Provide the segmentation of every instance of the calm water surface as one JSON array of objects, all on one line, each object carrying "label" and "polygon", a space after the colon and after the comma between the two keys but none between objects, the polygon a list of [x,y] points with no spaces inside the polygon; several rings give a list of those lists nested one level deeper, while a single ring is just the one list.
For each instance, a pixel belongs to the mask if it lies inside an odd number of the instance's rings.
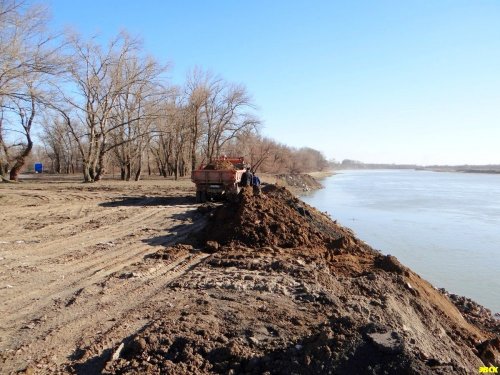
[{"label": "calm water surface", "polygon": [[428,171],[379,170],[375,171],[343,171],[322,181],[325,188],[303,198],[308,204],[328,213],[341,224],[354,230],[357,236],[384,253],[394,255],[401,261],[437,287],[444,287],[450,292],[470,297],[495,312],[500,312],[500,175],[428,172]]}]

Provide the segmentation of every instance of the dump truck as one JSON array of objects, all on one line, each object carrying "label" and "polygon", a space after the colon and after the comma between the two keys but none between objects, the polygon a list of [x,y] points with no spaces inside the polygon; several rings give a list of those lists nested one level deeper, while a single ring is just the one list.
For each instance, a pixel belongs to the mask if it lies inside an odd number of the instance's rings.
[{"label": "dump truck", "polygon": [[191,179],[196,185],[196,201],[200,203],[210,200],[229,199],[236,197],[240,190],[240,184],[242,175],[245,171],[245,163],[243,157],[228,157],[224,156],[213,160],[206,164],[202,164],[197,169],[192,171]]}]

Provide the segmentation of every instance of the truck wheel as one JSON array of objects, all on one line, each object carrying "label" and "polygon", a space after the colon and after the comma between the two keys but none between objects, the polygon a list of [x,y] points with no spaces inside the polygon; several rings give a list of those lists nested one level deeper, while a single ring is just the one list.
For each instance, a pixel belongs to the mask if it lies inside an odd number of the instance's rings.
[{"label": "truck wheel", "polygon": [[201,203],[201,191],[197,191],[196,194],[196,203]]},{"label": "truck wheel", "polygon": [[200,194],[200,203],[203,203],[207,201],[207,195],[205,191],[201,191]]}]

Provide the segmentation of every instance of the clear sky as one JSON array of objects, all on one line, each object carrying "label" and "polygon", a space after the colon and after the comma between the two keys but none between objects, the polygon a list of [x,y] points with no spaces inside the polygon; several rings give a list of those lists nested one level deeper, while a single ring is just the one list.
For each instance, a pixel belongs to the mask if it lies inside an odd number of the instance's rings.
[{"label": "clear sky", "polygon": [[338,160],[347,158],[370,162],[434,164],[500,164],[500,1],[462,0],[327,1],[201,0],[197,1],[157,0],[130,1],[126,0],[46,0],[52,11],[54,29],[70,26],[87,36],[98,31],[110,38],[123,29],[142,37],[146,49],[162,61],[172,63],[171,75],[173,83],[182,83],[187,71],[196,66],[208,69],[229,80],[245,84],[258,106],[263,125],[262,133],[288,145],[313,147]]}]

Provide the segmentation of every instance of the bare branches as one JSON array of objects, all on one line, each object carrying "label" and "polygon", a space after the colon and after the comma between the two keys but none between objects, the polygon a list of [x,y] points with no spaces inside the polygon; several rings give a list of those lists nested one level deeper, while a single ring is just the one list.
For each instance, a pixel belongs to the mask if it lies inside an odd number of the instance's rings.
[{"label": "bare branches", "polygon": [[[257,135],[260,124],[253,101],[245,86],[229,82],[197,67],[189,74],[184,85],[180,87],[172,87],[165,78],[167,67],[144,53],[141,42],[123,31],[105,45],[96,38],[85,39],[75,34],[67,35],[64,42],[46,31],[46,8],[27,6],[23,0],[0,0],[0,174],[5,175],[10,166],[18,172],[33,147],[32,133],[37,114],[43,113],[43,138],[45,153],[52,163],[53,170],[59,173],[81,170],[86,182],[98,181],[110,166],[118,166],[123,179],[140,178],[143,166],[147,164],[149,174],[155,166],[159,174],[176,178],[185,175],[197,167],[197,159],[209,160],[229,151],[239,156],[248,156],[254,163],[254,168],[301,170],[318,164],[322,157],[310,150],[295,150]],[[302,155],[302,162],[294,155]]]},{"label": "bare branches", "polygon": [[[46,33],[47,9],[43,7],[25,7],[23,2],[12,0],[1,0],[0,5],[0,97],[7,97],[22,92],[22,87],[28,82],[38,81],[45,75],[54,75],[60,73],[61,66],[59,53],[62,45],[55,42],[57,36]],[[30,100],[29,96],[25,96],[26,101]]]},{"label": "bare branches", "polygon": [[[33,147],[31,132],[37,110],[51,93],[47,85],[50,78],[60,73],[61,62],[59,52],[62,45],[55,43],[56,37],[46,32],[47,16],[47,11],[45,7],[26,6],[24,2],[13,0],[0,0],[0,107],[4,116],[7,111],[11,116],[2,117],[3,121],[8,118],[10,123],[18,125],[8,133],[22,134],[26,141],[22,146],[16,147],[18,153],[12,154],[7,153],[6,135],[1,133],[2,152],[0,160],[1,167],[0,171],[2,175],[6,174],[10,163],[14,163],[10,171],[10,179],[17,180],[18,175]],[[12,116],[18,117],[18,122],[13,121]],[[7,129],[3,127],[0,132],[5,133]]]},{"label": "bare branches", "polygon": [[190,111],[191,119],[190,123],[194,141],[192,145],[192,151],[198,143],[198,136],[202,141],[201,146],[206,159],[210,160],[220,154],[222,147],[230,140],[247,130],[256,130],[259,122],[253,114],[254,105],[244,86],[229,83],[208,73],[204,73],[197,68],[188,78],[185,91],[189,94],[187,107]]},{"label": "bare branches", "polygon": [[83,140],[73,131],[77,143],[85,142],[85,147],[81,147],[85,181],[98,181],[105,172],[105,163],[108,152],[136,140],[136,134],[145,134],[144,127],[159,115],[158,104],[170,95],[161,78],[166,68],[150,57],[141,57],[141,44],[123,31],[104,48],[93,40],[85,41],[74,35],[69,38],[76,57],[67,69],[75,91],[72,95],[62,94],[65,101],[82,121],[85,131]]}]

